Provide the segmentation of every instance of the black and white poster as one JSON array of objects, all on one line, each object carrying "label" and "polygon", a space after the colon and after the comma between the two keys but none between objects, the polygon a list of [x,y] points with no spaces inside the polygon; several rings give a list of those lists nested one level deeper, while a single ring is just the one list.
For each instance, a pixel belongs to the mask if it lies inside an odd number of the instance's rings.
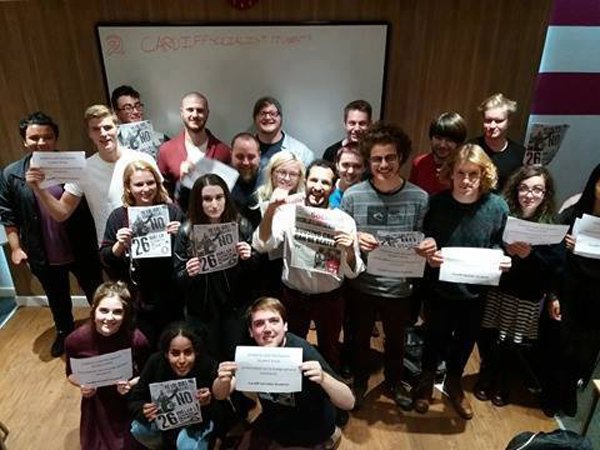
[{"label": "black and white poster", "polygon": [[142,258],[171,257],[171,242],[170,237],[166,230],[169,219],[168,207],[165,205],[157,205],[148,207],[128,207],[129,226],[133,233],[131,252],[131,257],[135,259]]},{"label": "black and white poster", "polygon": [[559,150],[569,127],[569,124],[557,125],[532,124],[526,143],[526,150],[523,162],[525,166],[540,164],[546,166],[551,162]]},{"label": "black and white poster", "polygon": [[158,414],[156,418],[156,424],[160,430],[168,430],[202,422],[200,402],[196,397],[197,388],[195,379],[191,378],[149,384],[150,391],[152,402],[158,406]]},{"label": "black and white poster", "polygon": [[118,137],[121,144],[133,150],[136,150],[150,155],[155,159],[157,158],[157,154],[160,146],[163,142],[163,138],[161,134],[155,132],[152,123],[146,119],[145,121],[141,121],[124,124],[119,125]]},{"label": "black and white poster", "polygon": [[237,223],[231,222],[230,223],[199,225],[194,225],[193,232],[193,242],[195,254],[200,262],[200,273],[209,273],[226,269],[235,266],[238,262],[238,253],[236,249],[236,245],[239,239],[238,234],[238,227]]}]

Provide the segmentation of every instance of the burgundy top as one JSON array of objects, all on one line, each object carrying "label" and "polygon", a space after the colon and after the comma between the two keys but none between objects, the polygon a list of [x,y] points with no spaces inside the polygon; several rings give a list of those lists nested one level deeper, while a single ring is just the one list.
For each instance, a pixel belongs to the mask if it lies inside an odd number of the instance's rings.
[{"label": "burgundy top", "polygon": [[[38,202],[40,214],[40,224],[46,256],[49,264],[58,266],[68,264],[74,262],[75,258],[71,244],[67,234],[66,222],[61,222],[55,221],[47,211],[39,199],[36,193],[36,198]],[[59,185],[48,187],[47,191],[57,199],[60,199],[64,191],[63,186]]]},{"label": "burgundy top", "polygon": [[[160,171],[164,178],[167,189],[172,195],[175,184],[180,179],[180,167],[182,162],[186,160],[187,156],[187,152],[185,146],[185,130],[182,130],[179,134],[172,139],[162,144],[159,150],[157,162]],[[207,129],[208,140],[206,148],[205,157],[217,160],[229,165],[231,158],[231,148],[218,139]]]},{"label": "burgundy top", "polygon": [[[99,387],[95,394],[89,398],[82,397],[81,408],[80,435],[81,450],[110,450],[133,449],[139,448],[129,431],[131,419],[128,413],[127,402],[128,396],[120,395],[115,386]],[[149,345],[143,334],[137,328],[130,337],[124,330],[107,337],[101,335],[96,332],[92,322],[88,321],[70,334],[65,341],[66,365],[66,373],[68,377],[71,373],[70,358],[82,358],[100,355],[128,348],[132,349],[134,376],[139,375],[149,355]]]},{"label": "burgundy top", "polygon": [[413,161],[409,181],[426,191],[428,194],[432,195],[449,188],[449,186],[441,182],[439,178],[439,169],[436,165],[432,153],[428,153],[417,156]]}]

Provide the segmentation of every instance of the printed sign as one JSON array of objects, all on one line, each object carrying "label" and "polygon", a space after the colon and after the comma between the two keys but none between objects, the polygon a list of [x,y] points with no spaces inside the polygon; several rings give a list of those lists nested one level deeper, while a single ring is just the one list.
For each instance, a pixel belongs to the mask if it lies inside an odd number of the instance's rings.
[{"label": "printed sign", "polygon": [[417,278],[423,278],[426,260],[415,252],[414,248],[423,240],[424,236],[422,232],[383,232],[381,231],[377,234],[380,246],[368,254],[367,268],[367,272],[374,275],[396,278],[404,278],[408,277]]},{"label": "printed sign", "polygon": [[167,205],[158,205],[147,207],[128,207],[129,226],[133,233],[131,253],[131,257],[135,259],[142,258],[171,257],[171,240],[166,228],[169,221],[169,214]]},{"label": "printed sign", "polygon": [[151,383],[149,386],[152,402],[158,406],[158,414],[156,418],[156,424],[160,430],[168,430],[202,422],[201,408],[200,403],[196,396],[197,388],[195,379],[191,378],[187,379],[173,380],[160,383]]},{"label": "printed sign", "polygon": [[155,159],[156,159],[159,148],[163,141],[162,135],[155,132],[152,123],[146,120],[145,121],[133,122],[119,125],[118,137],[121,144],[133,150],[136,150],[150,155]]},{"label": "printed sign", "polygon": [[193,232],[193,243],[196,257],[198,257],[201,266],[200,273],[209,273],[226,269],[235,266],[238,262],[238,254],[236,249],[236,245],[239,240],[237,223],[232,222],[231,223],[200,225],[194,225]]},{"label": "printed sign", "polygon": [[526,151],[524,156],[523,165],[537,165],[535,164],[547,165],[551,162],[557,153],[569,127],[569,124],[559,125],[555,125],[533,124],[526,142]]},{"label": "printed sign", "polygon": [[302,361],[302,348],[242,346],[237,346],[235,356],[238,367],[236,374],[236,390],[248,392],[287,393],[298,392],[302,390],[302,376],[300,368]]},{"label": "printed sign", "polygon": [[70,358],[71,369],[76,379],[81,385],[99,387],[114,385],[119,381],[125,381],[131,379],[133,375],[132,357],[131,348],[121,350],[92,357],[82,358]]}]

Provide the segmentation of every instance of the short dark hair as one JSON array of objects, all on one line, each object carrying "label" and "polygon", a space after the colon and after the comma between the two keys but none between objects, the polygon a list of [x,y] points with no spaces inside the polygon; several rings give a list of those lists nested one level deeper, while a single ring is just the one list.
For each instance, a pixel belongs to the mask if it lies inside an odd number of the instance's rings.
[{"label": "short dark hair", "polygon": [[367,114],[369,122],[372,117],[372,107],[367,101],[363,100],[354,100],[346,105],[344,109],[344,122],[346,121],[348,114],[351,110],[355,110],[363,112]]},{"label": "short dark hair", "polygon": [[257,118],[256,117],[265,106],[274,105],[278,111],[279,115],[282,116],[282,108],[280,102],[275,98],[271,96],[265,96],[258,99],[255,103],[253,109],[253,118]]},{"label": "short dark hair", "polygon": [[250,328],[252,324],[252,317],[255,312],[262,310],[273,310],[280,314],[284,323],[287,323],[287,311],[285,307],[278,299],[271,297],[264,296],[255,300],[248,308],[245,315],[246,321],[248,328]]},{"label": "short dark hair", "polygon": [[51,117],[41,111],[37,111],[22,119],[19,123],[19,130],[21,137],[25,141],[27,128],[32,125],[48,126],[52,129],[57,139],[59,135],[59,126],[55,123]]},{"label": "short dark hair", "polygon": [[431,122],[429,130],[429,136],[430,140],[434,136],[450,139],[458,145],[464,144],[467,134],[467,130],[465,122],[460,114],[453,112],[445,112]]},{"label": "short dark hair", "polygon": [[587,181],[580,198],[574,206],[576,215],[576,217],[580,217],[584,214],[593,214],[593,209],[596,199],[596,185],[600,179],[600,164],[598,164],[591,173]]},{"label": "short dark hair", "polygon": [[376,145],[386,145],[390,144],[394,146],[399,157],[400,165],[404,164],[412,151],[412,142],[406,133],[398,126],[394,124],[378,121],[368,128],[360,138],[359,143],[362,152],[366,161],[370,161],[370,155],[372,148]]},{"label": "short dark hair", "polygon": [[323,159],[314,159],[308,166],[306,170],[306,178],[308,179],[310,175],[310,172],[313,167],[319,167],[329,169],[332,171],[333,175],[332,183],[334,186],[338,177],[337,172],[333,163],[327,160]]},{"label": "short dark hair", "polygon": [[256,137],[251,133],[247,132],[241,132],[236,134],[233,138],[231,142],[231,149],[232,147],[232,150],[235,143],[239,138],[240,140],[253,141],[260,149],[260,143]]},{"label": "short dark hair", "polygon": [[111,103],[113,110],[118,111],[118,99],[122,96],[130,96],[134,98],[140,99],[140,93],[131,86],[129,85],[121,85],[114,89],[111,96]]},{"label": "short dark hair", "polygon": [[221,219],[222,223],[238,221],[238,212],[232,199],[227,185],[223,179],[218,175],[210,173],[203,175],[197,179],[192,188],[190,196],[188,213],[187,217],[192,225],[199,224],[208,224],[209,220],[202,207],[202,191],[204,187],[211,186],[218,186],[222,188],[225,196],[225,207]]},{"label": "short dark hair", "polygon": [[366,162],[363,154],[361,153],[358,142],[349,141],[349,142],[339,148],[336,153],[334,160],[335,164],[339,163],[341,158],[344,153],[348,153],[353,154],[359,157],[362,161],[365,166]]},{"label": "short dark hair", "polygon": [[169,350],[171,342],[176,336],[182,336],[190,340],[196,354],[201,354],[204,348],[204,342],[191,325],[183,321],[178,321],[170,324],[161,334],[158,343],[158,348],[161,353],[166,354]]}]

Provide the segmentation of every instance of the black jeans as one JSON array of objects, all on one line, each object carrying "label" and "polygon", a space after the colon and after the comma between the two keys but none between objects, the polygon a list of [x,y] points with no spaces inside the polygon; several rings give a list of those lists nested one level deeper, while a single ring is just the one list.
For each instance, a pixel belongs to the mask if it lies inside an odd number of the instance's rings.
[{"label": "black jeans", "polygon": [[72,302],[70,288],[69,272],[73,273],[90,304],[92,303],[94,293],[97,288],[102,282],[102,275],[99,263],[94,258],[87,261],[78,261],[70,264],[54,266],[52,265],[40,265],[34,264],[30,265],[31,271],[40,282],[46,294],[55,324],[56,329],[58,333],[68,333],[73,330],[74,326],[72,311]]},{"label": "black jeans", "polygon": [[447,364],[447,371],[449,376],[461,376],[479,335],[480,327],[485,303],[482,298],[468,299],[458,299],[442,298],[432,292],[425,302],[427,320],[422,363],[423,370],[435,371],[439,358],[445,355]]}]

